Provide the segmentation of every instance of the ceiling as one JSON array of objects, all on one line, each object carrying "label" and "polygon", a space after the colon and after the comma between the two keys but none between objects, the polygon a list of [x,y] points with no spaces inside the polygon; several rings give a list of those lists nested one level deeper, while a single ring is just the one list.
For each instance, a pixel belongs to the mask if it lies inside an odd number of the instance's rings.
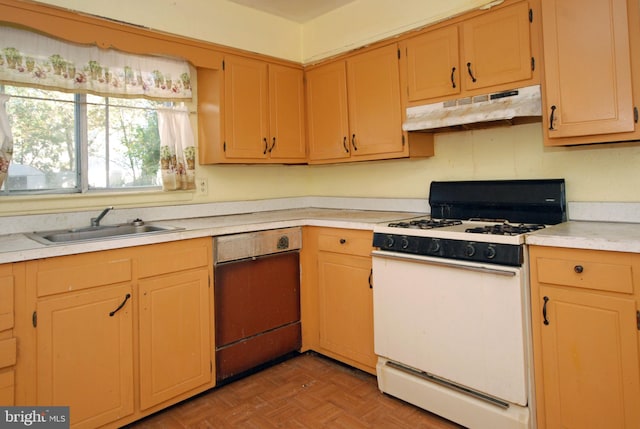
[{"label": "ceiling", "polygon": [[356,0],[229,0],[229,1],[284,18],[295,22],[302,23],[306,22],[326,13],[352,2]]}]

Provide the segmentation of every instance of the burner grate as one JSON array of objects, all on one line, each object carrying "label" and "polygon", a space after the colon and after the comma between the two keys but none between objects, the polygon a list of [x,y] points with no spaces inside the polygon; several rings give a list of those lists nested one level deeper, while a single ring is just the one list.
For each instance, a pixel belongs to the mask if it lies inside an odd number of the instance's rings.
[{"label": "burner grate", "polygon": [[405,221],[395,222],[387,224],[390,227],[409,228],[416,229],[431,229],[444,227],[463,224],[461,220],[441,219],[435,219],[430,218],[426,219],[420,219]]},{"label": "burner grate", "polygon": [[476,233],[494,235],[518,235],[534,231],[545,228],[545,225],[539,224],[522,224],[516,225],[505,223],[503,224],[499,224],[470,228],[466,229],[465,232],[472,233]]}]

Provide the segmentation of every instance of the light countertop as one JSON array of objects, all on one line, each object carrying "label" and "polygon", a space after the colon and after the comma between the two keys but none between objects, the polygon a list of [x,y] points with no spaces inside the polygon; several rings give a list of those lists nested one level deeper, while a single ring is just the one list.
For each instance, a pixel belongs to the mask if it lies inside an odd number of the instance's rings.
[{"label": "light countertop", "polygon": [[172,231],[126,238],[113,238],[81,242],[50,245],[42,244],[21,233],[17,233],[0,236],[0,264],[73,254],[135,246],[202,237],[299,226],[316,226],[355,229],[373,230],[374,224],[413,217],[421,213],[393,212],[387,211],[305,208],[303,209],[277,210],[243,214],[167,220],[146,223],[182,228]]},{"label": "light countertop", "polygon": [[[196,217],[181,219],[163,218],[157,221],[148,221],[146,223],[182,228],[175,231],[132,237],[49,245],[42,244],[19,232],[4,235],[0,235],[0,263],[7,263],[111,249],[159,243],[178,240],[298,226],[317,226],[352,229],[372,230],[375,224],[424,215],[424,212],[394,211],[363,209],[312,208],[306,207],[259,211],[244,214],[202,215],[197,212],[193,213]],[[574,220],[532,233],[526,237],[526,244],[535,245],[614,251],[640,253],[640,223],[612,222]],[[155,219],[150,215],[144,219]],[[172,211],[162,208],[165,213]]]},{"label": "light countertop", "polygon": [[612,251],[640,253],[640,223],[606,222],[574,221],[564,223],[543,229],[526,236],[526,244],[533,245]]}]

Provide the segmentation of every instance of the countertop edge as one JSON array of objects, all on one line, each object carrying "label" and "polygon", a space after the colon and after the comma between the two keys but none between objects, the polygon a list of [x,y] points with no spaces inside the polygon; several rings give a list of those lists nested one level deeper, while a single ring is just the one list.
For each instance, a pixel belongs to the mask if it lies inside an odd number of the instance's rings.
[{"label": "countertop edge", "polygon": [[419,215],[422,213],[389,212],[360,210],[310,209],[294,209],[288,210],[221,216],[214,216],[192,219],[182,219],[166,220],[149,223],[182,228],[177,230],[134,237],[104,239],[67,244],[46,245],[35,241],[22,232],[0,236],[0,264],[100,251],[161,243],[182,240],[264,230],[303,226],[313,226],[365,230],[373,230],[375,224]]}]

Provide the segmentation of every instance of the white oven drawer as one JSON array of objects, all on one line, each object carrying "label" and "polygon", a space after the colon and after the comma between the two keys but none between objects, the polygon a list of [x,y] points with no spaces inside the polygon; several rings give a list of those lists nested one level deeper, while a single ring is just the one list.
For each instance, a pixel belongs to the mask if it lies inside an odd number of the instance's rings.
[{"label": "white oven drawer", "polygon": [[373,251],[373,277],[375,354],[509,402],[523,405],[527,404],[526,362],[523,305],[525,289],[522,268],[484,265],[475,263],[439,259],[414,255],[397,257],[385,251]]}]

